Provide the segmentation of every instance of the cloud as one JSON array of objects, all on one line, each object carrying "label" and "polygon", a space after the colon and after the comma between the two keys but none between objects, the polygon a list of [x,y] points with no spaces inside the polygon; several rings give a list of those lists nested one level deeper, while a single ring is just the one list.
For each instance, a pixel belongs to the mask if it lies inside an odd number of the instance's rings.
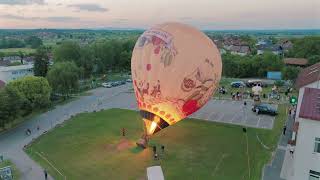
[{"label": "cloud", "polygon": [[114,23],[126,23],[130,20],[129,19],[123,18],[119,18],[115,19],[111,22]]},{"label": "cloud", "polygon": [[15,15],[7,14],[3,15],[0,15],[1,18],[17,20],[42,20],[52,22],[70,22],[79,21],[80,19],[81,18],[66,16],[60,16],[44,17],[27,17]]},{"label": "cloud", "polygon": [[36,20],[41,18],[35,17],[27,17],[14,15],[8,14],[4,14],[6,15],[0,15],[1,18],[9,19],[20,20]]},{"label": "cloud", "polygon": [[180,20],[192,20],[192,17],[181,17]]},{"label": "cloud", "polygon": [[34,4],[38,4],[42,5],[45,4],[45,0],[0,0],[0,4],[9,5],[25,5]]},{"label": "cloud", "polygon": [[99,4],[95,4],[88,3],[84,4],[72,4],[67,6],[70,7],[75,8],[80,11],[85,11],[100,12],[104,12],[108,11],[108,9],[100,6]]},{"label": "cloud", "polygon": [[41,18],[42,20],[46,20],[52,22],[72,22],[80,20],[80,18],[67,16],[52,16],[54,17],[49,17]]}]

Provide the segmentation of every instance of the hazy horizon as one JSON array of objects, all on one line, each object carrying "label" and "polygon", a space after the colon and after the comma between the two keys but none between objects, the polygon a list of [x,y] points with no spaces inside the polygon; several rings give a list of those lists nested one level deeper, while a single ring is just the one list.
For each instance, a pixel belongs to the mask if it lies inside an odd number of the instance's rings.
[{"label": "hazy horizon", "polygon": [[320,10],[320,1],[316,0],[262,0],[258,2],[255,0],[226,0],[222,1],[218,0],[200,0],[196,2],[189,0],[165,0],[161,1],[151,0],[119,0],[115,1],[107,0],[93,0],[89,1],[83,0],[0,0],[0,29],[142,29],[146,29],[155,24],[170,21],[176,21],[192,25],[203,30],[214,30],[218,31],[223,30],[320,30]]}]

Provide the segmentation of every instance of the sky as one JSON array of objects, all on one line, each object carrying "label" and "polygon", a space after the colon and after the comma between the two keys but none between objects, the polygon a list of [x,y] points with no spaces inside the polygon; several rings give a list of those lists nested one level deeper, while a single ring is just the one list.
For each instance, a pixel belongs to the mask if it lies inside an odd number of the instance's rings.
[{"label": "sky", "polygon": [[320,0],[0,0],[0,28],[5,29],[12,28],[16,29],[51,28],[139,28],[145,29],[160,23],[171,21],[179,22],[189,24],[202,29],[220,30],[259,29],[320,29]]}]

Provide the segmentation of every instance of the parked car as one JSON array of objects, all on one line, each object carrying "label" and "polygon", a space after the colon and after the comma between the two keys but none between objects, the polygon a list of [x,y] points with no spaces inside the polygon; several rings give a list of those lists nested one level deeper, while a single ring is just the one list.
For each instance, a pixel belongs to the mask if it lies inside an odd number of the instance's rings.
[{"label": "parked car", "polygon": [[113,87],[118,86],[118,83],[114,82],[111,82],[111,84]]},{"label": "parked car", "polygon": [[240,81],[234,81],[236,82],[231,82],[230,86],[231,84],[231,87],[238,88],[245,87],[246,85],[244,82]]},{"label": "parked car", "polygon": [[123,85],[127,83],[125,82],[127,81],[123,80],[119,82],[122,84],[120,85]]},{"label": "parked car", "polygon": [[102,83],[101,85],[106,88],[111,88],[112,86],[112,84],[110,83]]},{"label": "parked car", "polygon": [[132,82],[132,79],[127,79],[126,82]]},{"label": "parked car", "polygon": [[257,115],[260,114],[264,114],[277,115],[278,113],[277,114],[277,109],[271,105],[266,103],[260,103],[262,104],[255,105],[252,107],[252,111],[256,113]]},{"label": "parked car", "polygon": [[261,80],[249,80],[246,82],[246,86],[248,87],[252,87],[258,85],[256,84],[260,84],[261,87],[267,87],[267,84]]},{"label": "parked car", "polygon": [[269,96],[269,98],[273,99],[280,100],[281,97],[280,94],[276,93],[270,93]]}]

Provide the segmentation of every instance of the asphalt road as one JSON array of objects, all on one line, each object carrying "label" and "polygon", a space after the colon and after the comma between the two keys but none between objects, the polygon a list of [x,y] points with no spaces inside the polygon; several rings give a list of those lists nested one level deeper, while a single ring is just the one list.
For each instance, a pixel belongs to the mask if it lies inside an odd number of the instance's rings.
[{"label": "asphalt road", "polygon": [[[50,130],[55,126],[70,118],[73,115],[83,112],[89,112],[112,108],[119,108],[137,110],[135,98],[130,84],[120,86],[111,88],[99,88],[89,91],[90,95],[81,97],[67,104],[61,105],[52,110],[37,116],[23,123],[19,126],[11,130],[0,135],[0,154],[3,154],[5,158],[7,158],[13,161],[22,173],[22,179],[29,180],[44,179],[43,169],[25,154],[23,150],[23,146],[30,143],[34,137],[35,139],[44,132]],[[252,127],[269,129],[273,128],[274,117],[260,115],[258,116],[251,112],[251,106],[249,101],[245,111],[243,107],[243,102],[239,101],[215,100],[211,99],[206,106],[191,116],[195,118],[218,122],[229,123]],[[29,128],[33,133],[29,136],[25,135],[25,130]],[[40,131],[36,130],[38,125],[40,126]]]}]

